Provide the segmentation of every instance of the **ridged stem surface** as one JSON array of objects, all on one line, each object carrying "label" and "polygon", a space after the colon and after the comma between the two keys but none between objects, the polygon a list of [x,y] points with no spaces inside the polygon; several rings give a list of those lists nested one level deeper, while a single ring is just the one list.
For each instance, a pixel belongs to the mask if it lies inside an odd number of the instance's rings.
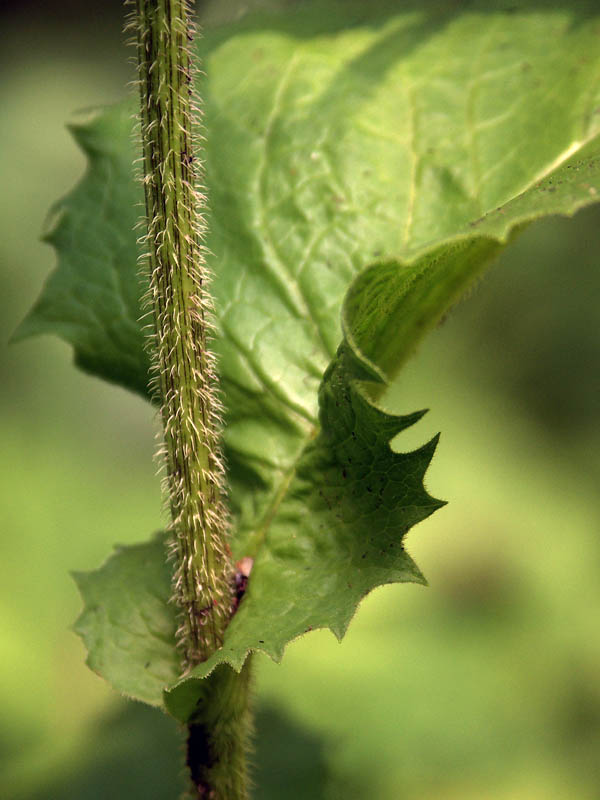
[{"label": "ridged stem surface", "polygon": [[[153,388],[161,404],[167,495],[171,514],[172,556],[174,563],[174,600],[181,616],[178,637],[185,672],[205,660],[222,645],[225,630],[234,609],[234,568],[227,540],[228,526],[224,502],[225,482],[220,447],[221,413],[214,360],[210,350],[212,308],[203,242],[205,231],[201,167],[195,145],[199,113],[193,92],[194,66],[191,48],[193,29],[187,0],[136,0],[132,24],[136,32],[141,110],[141,131],[147,225],[147,262],[150,270],[147,304],[153,322],[149,342],[154,367]],[[194,797],[215,800],[247,800],[246,754],[251,726],[249,704],[250,663],[246,664],[239,675],[228,667],[219,667],[205,682],[207,690],[188,726],[187,759]]]},{"label": "ridged stem surface", "polygon": [[212,312],[204,247],[204,196],[198,189],[200,175],[195,143],[198,109],[193,96],[193,62],[190,49],[193,33],[185,0],[137,0],[137,32],[145,195],[148,230],[148,255],[150,271],[148,304],[153,318],[152,345],[155,389],[161,402],[168,495],[174,536],[173,555],[176,566],[175,601],[180,610],[181,625],[178,636],[187,668],[204,660],[222,644],[224,631],[231,614],[233,595],[233,567],[227,543],[227,517],[223,502],[224,473],[219,444],[220,416],[214,360],[208,346]]}]

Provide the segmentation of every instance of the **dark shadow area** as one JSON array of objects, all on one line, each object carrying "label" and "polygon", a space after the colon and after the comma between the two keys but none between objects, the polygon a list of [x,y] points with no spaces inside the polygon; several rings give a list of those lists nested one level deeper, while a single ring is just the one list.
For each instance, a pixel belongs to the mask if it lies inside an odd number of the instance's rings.
[{"label": "dark shadow area", "polygon": [[[339,0],[331,3],[308,21],[294,19],[294,12],[308,6],[323,6],[314,0],[196,0],[195,6],[201,19],[205,18],[208,24],[219,23],[247,16],[248,29],[283,28],[296,25],[295,33],[300,37],[313,35],[316,31],[331,32],[340,28],[358,25],[380,13],[383,20],[393,13],[429,10],[431,17],[446,17],[466,10],[512,14],[529,10],[534,11],[563,8],[583,17],[591,15],[597,8],[595,0],[580,0],[576,2],[565,0],[531,0],[520,4],[512,0],[408,0],[394,0]],[[83,5],[77,0],[3,0],[0,16],[16,22],[27,23],[34,27],[46,24],[98,28],[106,30],[115,25],[121,27],[124,14],[123,0],[91,0]],[[289,13],[279,17],[270,13],[281,9]],[[253,20],[256,11],[258,16]]]},{"label": "dark shadow area", "polygon": [[[186,777],[183,769],[184,749],[182,731],[174,721],[155,709],[133,702],[122,705],[116,712],[99,721],[90,735],[89,753],[72,771],[42,788],[26,800],[179,800],[186,787]],[[350,796],[338,786],[327,765],[325,754],[326,745],[316,734],[305,728],[274,706],[265,706],[258,709],[256,719],[255,751],[253,757],[253,800],[324,800],[329,797]]]},{"label": "dark shadow area", "polygon": [[280,798],[292,798],[296,800],[322,800],[325,796],[325,788],[331,779],[324,756],[324,744],[317,735],[293,721],[274,706],[259,707],[256,719],[256,750],[254,760],[255,768],[253,778],[255,786],[252,800],[276,800]]},{"label": "dark shadow area", "polygon": [[89,754],[72,771],[44,787],[31,796],[31,800],[135,800],[178,800],[185,787],[182,767],[183,761],[183,741],[175,722],[160,712],[142,704],[132,702],[124,705],[115,713],[98,722],[95,733],[91,732]]}]

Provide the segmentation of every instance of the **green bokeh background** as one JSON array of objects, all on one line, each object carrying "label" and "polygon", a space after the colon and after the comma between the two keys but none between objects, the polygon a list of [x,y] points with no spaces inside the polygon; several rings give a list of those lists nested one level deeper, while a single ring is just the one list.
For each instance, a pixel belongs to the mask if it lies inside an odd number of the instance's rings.
[{"label": "green bokeh background", "polygon": [[[600,270],[600,210],[590,209],[571,220],[553,219],[530,228],[500,259],[486,278],[425,343],[388,398],[402,412],[431,407],[425,419],[399,439],[398,448],[411,449],[441,429],[441,444],[428,474],[428,489],[451,503],[409,534],[408,548],[430,580],[430,588],[406,585],[380,588],[362,606],[341,646],[328,632],[314,632],[291,645],[281,666],[259,659],[257,673],[256,800],[360,798],[434,800],[597,800],[600,796],[600,533],[599,464],[600,426]],[[0,549],[0,796],[9,800],[87,800],[95,798],[176,800],[180,787],[182,746],[176,726],[157,712],[121,701],[85,667],[83,646],[68,629],[79,611],[79,598],[68,571],[95,568],[115,544],[142,540],[161,526],[159,488],[152,459],[155,428],[151,409],[139,398],[75,371],[68,346],[50,338],[1,348],[0,405],[3,534]],[[22,4],[0,16],[4,45],[0,52],[0,196],[1,339],[4,344],[31,304],[54,261],[52,250],[38,240],[47,208],[80,177],[85,163],[63,126],[71,111],[120,99],[131,73],[122,41],[119,3],[65,4],[58,15],[51,4]],[[207,4],[212,20],[232,13],[231,3]]]}]

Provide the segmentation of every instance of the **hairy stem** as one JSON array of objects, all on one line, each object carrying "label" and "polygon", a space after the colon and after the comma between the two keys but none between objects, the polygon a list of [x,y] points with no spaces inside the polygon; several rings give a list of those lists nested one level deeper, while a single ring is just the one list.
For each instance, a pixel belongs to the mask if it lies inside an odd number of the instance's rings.
[{"label": "hairy stem", "polygon": [[251,657],[249,657],[239,675],[228,666],[219,666],[206,680],[206,696],[199,701],[197,711],[188,727],[187,750],[187,761],[196,797],[224,800],[245,800],[248,796],[247,755],[252,727],[251,711],[250,707]]},{"label": "hairy stem", "polygon": [[192,90],[191,28],[185,0],[137,0],[138,47],[145,196],[147,216],[150,275],[149,305],[153,314],[154,327],[152,338],[156,387],[161,399],[168,495],[172,518],[176,569],[175,600],[181,612],[180,642],[187,667],[204,660],[222,644],[224,630],[231,615],[233,596],[233,567],[227,544],[227,521],[223,502],[224,476],[219,447],[220,407],[217,396],[214,359],[207,345],[212,307],[207,288],[207,273],[204,250],[203,196],[198,189],[199,169],[194,146],[194,123],[195,107]]},{"label": "hairy stem", "polygon": [[[141,129],[146,209],[149,276],[148,306],[153,320],[150,342],[154,368],[153,387],[160,401],[164,435],[163,453],[166,466],[166,488],[171,513],[172,557],[175,563],[174,600],[181,614],[178,635],[184,670],[188,671],[220,648],[234,606],[234,570],[228,544],[227,514],[223,500],[225,489],[224,470],[220,450],[221,408],[218,399],[214,358],[209,348],[212,312],[204,248],[205,224],[203,214],[205,200],[195,142],[199,112],[193,93],[192,24],[187,0],[134,0],[135,10],[132,21],[136,32],[141,109]],[[206,682],[207,693],[189,726],[188,762],[195,796],[223,800],[241,800],[246,797],[245,754],[247,744],[249,665],[239,675],[223,667]]]}]

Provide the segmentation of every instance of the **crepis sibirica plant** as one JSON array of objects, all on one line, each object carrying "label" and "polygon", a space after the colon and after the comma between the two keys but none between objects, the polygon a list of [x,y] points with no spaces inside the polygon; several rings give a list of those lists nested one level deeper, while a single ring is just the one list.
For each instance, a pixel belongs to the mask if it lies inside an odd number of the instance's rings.
[{"label": "crepis sibirica plant", "polygon": [[137,62],[137,96],[79,118],[70,128],[88,158],[88,170],[79,185],[54,208],[46,238],[57,250],[58,264],[17,336],[53,332],[72,344],[79,367],[145,396],[157,407],[163,430],[161,453],[169,523],[165,532],[141,544],[118,549],[98,571],[76,575],[85,606],[75,628],[88,648],[88,664],[123,694],[164,709],[185,727],[191,796],[235,800],[248,797],[247,753],[250,739],[252,653],[262,652],[280,661],[287,641],[324,626],[341,639],[362,597],[382,583],[425,580],[403,546],[405,533],[443,504],[429,495],[422,482],[437,440],[409,453],[390,449],[391,440],[423,414],[387,414],[384,393],[418,343],[518,231],[544,214],[570,214],[597,199],[600,183],[598,11],[594,2],[454,3],[419,4],[382,0],[324,0],[294,4],[277,14],[248,15],[197,37],[189,0],[135,0],[128,9]]}]

